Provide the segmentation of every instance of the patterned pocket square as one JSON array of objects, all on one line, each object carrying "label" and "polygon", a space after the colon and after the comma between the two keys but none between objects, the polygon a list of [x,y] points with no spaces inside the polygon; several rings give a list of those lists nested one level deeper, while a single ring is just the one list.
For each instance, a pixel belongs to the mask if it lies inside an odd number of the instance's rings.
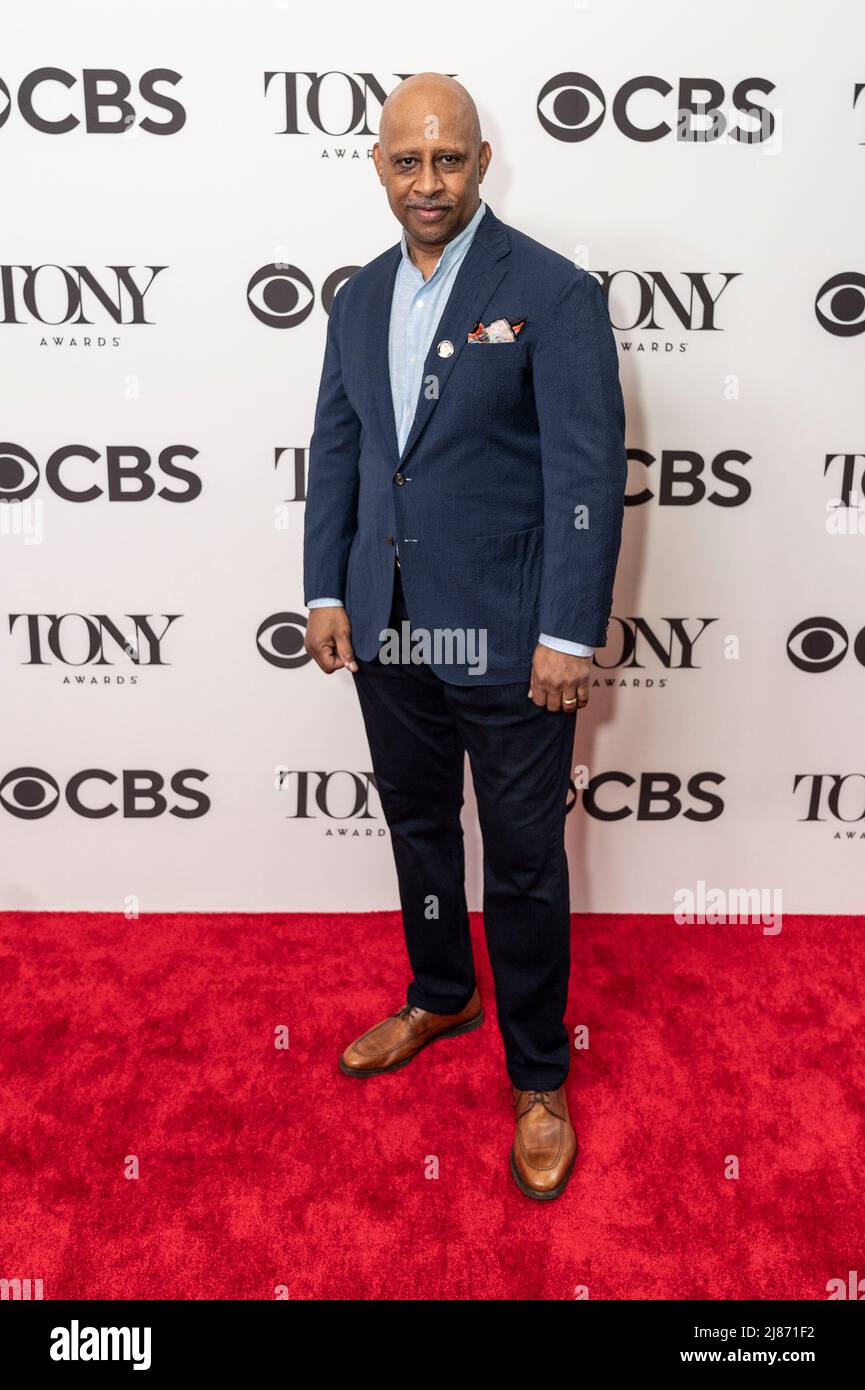
[{"label": "patterned pocket square", "polygon": [[525,324],[526,320],[522,319],[514,321],[502,318],[496,320],[485,328],[481,321],[468,333],[467,342],[472,343],[502,343],[513,342]]}]

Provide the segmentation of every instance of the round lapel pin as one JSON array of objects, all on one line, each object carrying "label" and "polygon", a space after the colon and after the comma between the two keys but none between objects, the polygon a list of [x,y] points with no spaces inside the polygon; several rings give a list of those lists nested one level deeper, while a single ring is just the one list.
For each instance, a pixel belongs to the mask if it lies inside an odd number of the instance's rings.
[{"label": "round lapel pin", "polygon": [[454,352],[454,344],[449,340],[443,340],[437,344],[437,352],[440,357],[445,358],[450,357]]}]

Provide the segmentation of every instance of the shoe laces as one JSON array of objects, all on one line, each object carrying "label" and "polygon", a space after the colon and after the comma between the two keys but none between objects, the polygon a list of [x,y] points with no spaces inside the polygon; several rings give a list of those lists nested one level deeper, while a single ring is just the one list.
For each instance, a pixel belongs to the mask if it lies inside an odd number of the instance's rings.
[{"label": "shoe laces", "polygon": [[[533,1108],[536,1103],[539,1103],[549,1110],[551,1094],[549,1091],[528,1091],[523,1093],[527,1100],[526,1110],[522,1113],[527,1113]],[[520,1096],[518,1094],[514,1102],[515,1106],[519,1104]]]}]

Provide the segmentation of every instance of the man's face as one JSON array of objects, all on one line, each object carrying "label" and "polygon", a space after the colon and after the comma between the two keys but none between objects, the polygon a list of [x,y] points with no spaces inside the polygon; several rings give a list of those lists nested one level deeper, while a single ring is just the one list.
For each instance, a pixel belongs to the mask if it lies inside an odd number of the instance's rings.
[{"label": "man's face", "polygon": [[372,153],[393,214],[405,229],[407,237],[423,247],[434,249],[447,243],[465,227],[479,206],[479,186],[491,157],[490,145],[473,143],[464,110],[449,99],[446,93],[437,92],[434,97],[430,94],[406,95],[390,113]]}]

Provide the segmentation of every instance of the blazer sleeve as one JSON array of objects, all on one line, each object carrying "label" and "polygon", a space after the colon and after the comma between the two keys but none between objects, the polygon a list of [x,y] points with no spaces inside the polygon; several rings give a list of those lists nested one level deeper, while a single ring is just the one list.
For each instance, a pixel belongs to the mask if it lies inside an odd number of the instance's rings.
[{"label": "blazer sleeve", "polygon": [[604,647],[622,531],[627,470],[624,403],[619,378],[618,354],[604,296],[596,279],[581,269],[556,299],[541,325],[533,361],[534,394],[539,424],[544,495],[544,543],[539,630],[592,647]]},{"label": "blazer sleeve", "polygon": [[303,566],[305,604],[323,595],[345,595],[348,558],[356,527],[359,469],[360,421],[346,394],[343,383],[340,346],[344,292],[342,288],[336,295],[329,318],[325,351],[310,447],[304,526]]}]

